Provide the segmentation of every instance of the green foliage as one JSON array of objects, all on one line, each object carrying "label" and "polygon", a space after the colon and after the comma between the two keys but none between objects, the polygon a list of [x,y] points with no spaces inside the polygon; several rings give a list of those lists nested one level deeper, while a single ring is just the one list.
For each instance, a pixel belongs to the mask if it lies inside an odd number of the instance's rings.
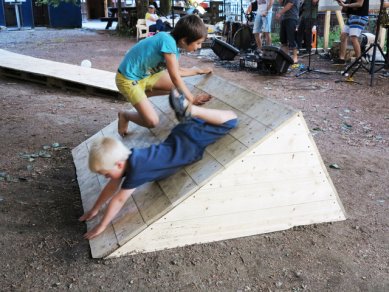
[{"label": "green foliage", "polygon": [[[331,48],[333,43],[333,42],[337,41],[341,41],[340,40],[341,31],[340,26],[335,26],[334,28],[330,30],[329,37],[329,42],[328,47]],[[317,47],[319,48],[323,48],[324,46],[324,37],[318,37],[318,42]]]},{"label": "green foliage", "polygon": [[274,44],[279,44],[280,42],[280,40],[279,33],[271,33],[271,37],[273,45]]},{"label": "green foliage", "polygon": [[36,0],[36,5],[40,6],[41,5],[46,5],[50,6],[57,7],[59,6],[61,2],[70,3],[72,3],[76,5],[80,5],[80,1],[78,0]]}]

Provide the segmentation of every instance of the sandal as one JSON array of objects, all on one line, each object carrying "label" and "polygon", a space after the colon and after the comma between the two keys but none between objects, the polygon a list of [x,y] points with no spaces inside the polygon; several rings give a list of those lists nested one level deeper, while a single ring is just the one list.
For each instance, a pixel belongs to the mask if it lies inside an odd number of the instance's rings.
[{"label": "sandal", "polygon": [[186,107],[184,104],[185,100],[186,100],[185,96],[176,89],[174,89],[170,92],[169,97],[169,103],[171,107],[174,111],[177,119],[178,121],[183,122],[187,120],[191,117],[190,109],[190,105],[189,103]]}]

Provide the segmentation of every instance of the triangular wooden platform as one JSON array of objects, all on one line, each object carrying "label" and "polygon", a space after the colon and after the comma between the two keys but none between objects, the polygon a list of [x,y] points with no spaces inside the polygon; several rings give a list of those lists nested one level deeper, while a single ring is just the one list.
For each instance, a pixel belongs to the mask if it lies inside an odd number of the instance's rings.
[{"label": "triangular wooden platform", "polygon": [[[208,147],[204,159],[192,165],[188,166],[178,173],[164,180],[147,184],[137,190],[111,225],[102,235],[90,242],[93,257],[115,257],[123,255],[154,251],[197,243],[209,242],[287,229],[299,225],[345,220],[344,210],[301,113],[250,92],[215,76],[197,76],[185,80],[194,90],[208,92],[213,96],[213,100],[206,105],[212,108],[231,109],[238,113],[240,126],[215,144]],[[73,154],[84,207],[85,211],[91,207],[105,182],[103,177],[90,173],[87,168],[88,146],[92,140],[101,135],[119,137],[117,133],[117,122],[115,121],[73,150]],[[167,136],[175,121],[166,96],[151,98],[160,115],[161,123],[156,129],[149,130],[133,125],[130,130],[133,134],[123,140],[128,147],[142,147],[161,141]],[[101,218],[88,223],[88,229],[98,222]]]},{"label": "triangular wooden platform", "polygon": [[[194,92],[207,92],[214,97],[206,106],[222,109],[232,109],[239,115],[240,124],[231,133],[216,143],[208,147],[202,160],[183,169],[173,176],[161,181],[146,184],[138,189],[105,232],[90,242],[93,258],[110,257],[147,252],[191,244],[209,242],[287,229],[299,225],[345,220],[344,210],[301,113],[235,85],[215,75],[186,78],[186,82]],[[114,73],[105,71],[34,58],[0,50],[0,74],[42,83],[51,86],[117,96],[118,92],[114,84]],[[106,182],[105,178],[92,173],[88,169],[88,148],[92,140],[101,135],[118,137],[116,120],[80,145],[72,151],[84,209],[89,210]],[[160,116],[160,125],[154,129],[146,129],[130,124],[131,135],[123,140],[128,147],[143,147],[162,141],[168,134],[176,121],[165,96],[151,98]],[[101,215],[87,224],[89,230],[101,219]]]}]

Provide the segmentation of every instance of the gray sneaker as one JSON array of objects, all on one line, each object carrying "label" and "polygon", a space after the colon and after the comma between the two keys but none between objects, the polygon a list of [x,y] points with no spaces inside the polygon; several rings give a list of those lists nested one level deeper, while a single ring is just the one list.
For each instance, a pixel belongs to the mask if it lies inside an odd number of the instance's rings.
[{"label": "gray sneaker", "polygon": [[186,99],[183,93],[181,93],[176,89],[174,89],[170,92],[169,97],[169,103],[172,109],[174,110],[177,120],[181,122],[184,122],[191,118],[191,114],[189,108],[189,103],[185,108],[184,103],[185,99]]}]

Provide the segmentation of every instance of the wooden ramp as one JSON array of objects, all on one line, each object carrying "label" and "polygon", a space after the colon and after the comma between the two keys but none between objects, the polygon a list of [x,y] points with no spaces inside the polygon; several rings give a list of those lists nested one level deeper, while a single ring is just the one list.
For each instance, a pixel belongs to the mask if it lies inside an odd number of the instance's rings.
[{"label": "wooden ramp", "polygon": [[[192,90],[199,93],[203,91],[213,96],[207,107],[234,110],[239,115],[240,125],[228,135],[216,143],[208,147],[202,160],[183,169],[172,177],[156,182],[146,184],[136,191],[103,234],[90,241],[92,256],[96,258],[103,257],[117,257],[122,255],[154,251],[198,243],[203,243],[288,229],[294,226],[325,222],[345,220],[345,212],[301,113],[244,89],[216,76],[197,76],[186,79]],[[88,151],[91,141],[99,136],[118,136],[116,120],[95,135],[75,148],[73,154],[84,210],[89,210],[106,182],[104,178],[90,172],[87,166]],[[155,129],[150,130],[133,125],[129,129],[132,134],[123,140],[128,147],[143,147],[162,141],[168,134],[176,122],[166,96],[150,98],[160,115],[161,124]],[[88,229],[92,228],[101,218],[88,222]]]},{"label": "wooden ramp", "polygon": [[115,83],[115,73],[91,68],[87,68],[79,66],[42,59],[19,54],[0,49],[0,74],[9,77],[21,79],[46,85],[51,87],[77,91],[100,95],[108,95],[114,97],[118,97],[118,92]]}]

